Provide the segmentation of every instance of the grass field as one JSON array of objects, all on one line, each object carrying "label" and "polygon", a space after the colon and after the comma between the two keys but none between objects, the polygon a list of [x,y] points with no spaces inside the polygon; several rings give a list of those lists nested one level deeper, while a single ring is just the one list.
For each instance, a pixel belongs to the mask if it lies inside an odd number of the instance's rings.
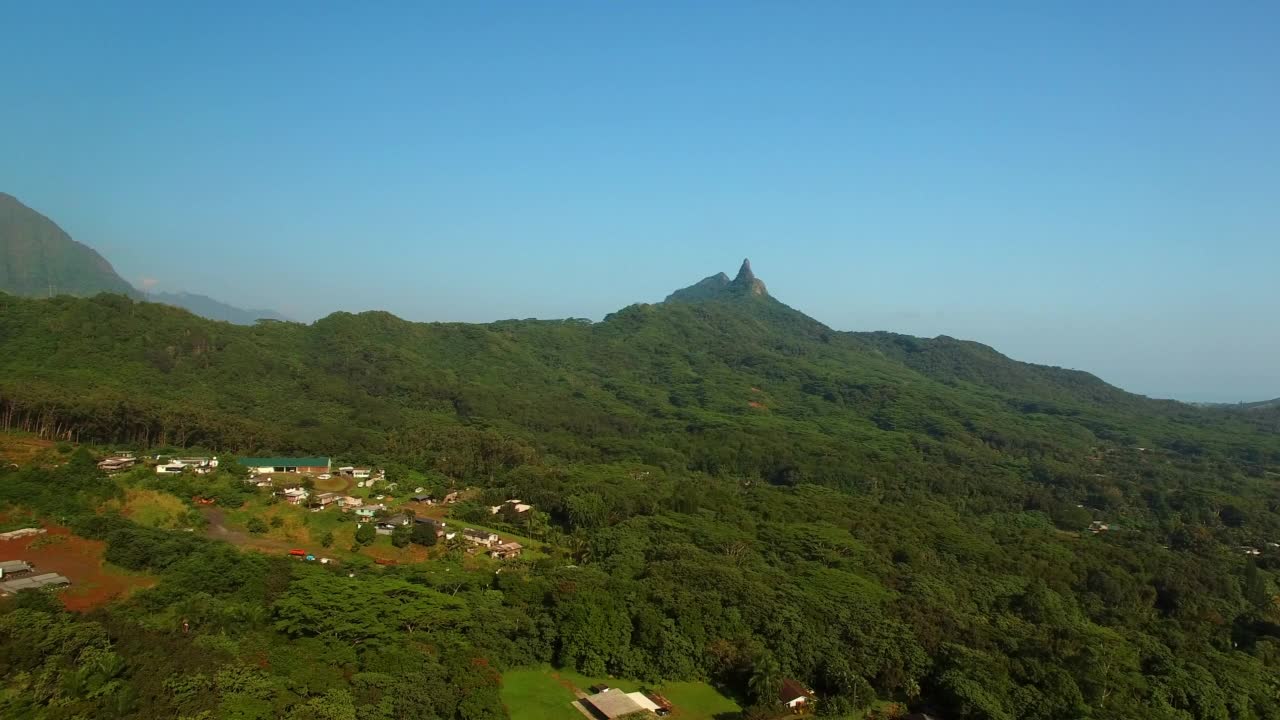
[{"label": "grass field", "polygon": [[583,720],[581,713],[569,705],[576,698],[570,688],[558,682],[547,669],[526,669],[509,671],[503,674],[501,696],[512,720]]},{"label": "grass field", "polygon": [[[586,691],[590,686],[601,683],[629,692],[642,689],[643,684],[638,681],[614,678],[591,678],[569,670],[558,671],[547,667],[508,671],[503,675],[501,696],[513,720],[582,720],[583,715],[569,704],[575,699],[574,689]],[[674,705],[672,720],[725,720],[736,717],[741,709],[736,703],[704,682],[674,682],[652,688],[665,697]]]},{"label": "grass field", "polygon": [[120,509],[125,516],[142,525],[150,527],[169,529],[190,526],[190,509],[180,498],[162,491],[126,488],[124,501]]}]

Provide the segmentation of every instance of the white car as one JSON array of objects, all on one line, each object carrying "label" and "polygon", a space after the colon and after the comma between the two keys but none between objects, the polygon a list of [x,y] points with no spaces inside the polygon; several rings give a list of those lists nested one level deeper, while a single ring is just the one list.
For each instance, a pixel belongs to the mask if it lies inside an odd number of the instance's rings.
[{"label": "white car", "polygon": [[317,476],[317,479],[322,480],[326,480],[331,478],[331,475],[329,473],[325,473]]}]

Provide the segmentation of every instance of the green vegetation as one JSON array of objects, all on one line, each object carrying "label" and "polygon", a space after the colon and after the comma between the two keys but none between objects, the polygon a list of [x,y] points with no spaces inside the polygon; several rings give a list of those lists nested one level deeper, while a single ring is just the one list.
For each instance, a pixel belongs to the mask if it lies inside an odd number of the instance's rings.
[{"label": "green vegetation", "polygon": [[551,676],[551,671],[546,669],[523,669],[506,672],[502,675],[500,696],[512,720],[581,720],[582,714],[570,705],[576,697],[571,690]]},{"label": "green vegetation", "polygon": [[[308,326],[277,322],[237,328],[121,297],[29,301],[0,295],[0,427],[87,443],[198,446],[217,453],[326,454],[382,466],[401,489],[478,487],[475,500],[453,506],[450,527],[477,522],[541,549],[505,564],[440,547],[426,563],[373,566],[373,550],[410,554],[331,512],[277,509],[231,475],[163,479],[176,497],[214,497],[237,527],[264,522],[263,540],[332,534],[342,569],[243,553],[188,533],[147,528],[97,510],[124,496],[77,453],[57,453],[0,475],[0,500],[71,521],[80,533],[108,541],[110,562],[159,574],[160,584],[88,619],[7,603],[1,613],[42,612],[0,626],[0,660],[7,716],[108,716],[501,718],[498,673],[516,678],[504,691],[548,704],[551,693],[511,670],[548,665],[592,677],[617,676],[660,687],[703,682],[724,690],[754,719],[776,711],[773,689],[788,676],[815,688],[822,713],[853,717],[887,699],[961,720],[1115,718],[1275,720],[1280,717],[1280,615],[1276,601],[1280,553],[1280,443],[1271,409],[1200,408],[1128,395],[1087,374],[1016,363],[974,342],[835,332],[772,299],[755,278],[707,284],[666,304],[630,306],[602,321],[515,321],[481,325],[407,323],[384,313],[336,314]],[[89,639],[65,652],[113,652],[102,678],[78,677],[73,655],[57,654],[49,666],[26,650],[81,631]],[[487,506],[518,497],[537,509],[522,516],[488,515]]]},{"label": "green vegetation", "polygon": [[[591,686],[602,684],[628,692],[645,689],[644,684],[636,681],[607,677],[590,677],[568,670],[558,671],[547,667],[512,670],[502,674],[500,696],[512,720],[581,720],[582,714],[569,705],[575,698],[573,689],[588,693]],[[674,705],[673,720],[717,720],[728,717],[736,717],[742,708],[704,682],[670,682],[651,688],[666,698]]]}]

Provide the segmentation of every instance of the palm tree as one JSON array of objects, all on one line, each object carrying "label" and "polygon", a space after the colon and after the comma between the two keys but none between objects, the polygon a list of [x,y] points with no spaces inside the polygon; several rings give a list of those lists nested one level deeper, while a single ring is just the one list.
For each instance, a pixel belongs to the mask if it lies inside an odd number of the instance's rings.
[{"label": "palm tree", "polygon": [[776,702],[782,685],[782,670],[776,659],[770,653],[762,653],[756,660],[748,686],[750,692],[755,703],[759,705],[769,704]]}]

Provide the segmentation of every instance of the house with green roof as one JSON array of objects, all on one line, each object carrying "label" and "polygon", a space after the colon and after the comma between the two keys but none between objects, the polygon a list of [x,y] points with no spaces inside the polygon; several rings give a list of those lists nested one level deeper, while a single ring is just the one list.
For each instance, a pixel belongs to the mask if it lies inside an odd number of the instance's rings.
[{"label": "house with green roof", "polygon": [[248,467],[252,471],[260,474],[267,473],[299,473],[316,474],[329,473],[331,468],[331,458],[325,457],[300,457],[296,458],[280,457],[269,457],[255,458],[247,457],[239,459],[239,463]]}]

